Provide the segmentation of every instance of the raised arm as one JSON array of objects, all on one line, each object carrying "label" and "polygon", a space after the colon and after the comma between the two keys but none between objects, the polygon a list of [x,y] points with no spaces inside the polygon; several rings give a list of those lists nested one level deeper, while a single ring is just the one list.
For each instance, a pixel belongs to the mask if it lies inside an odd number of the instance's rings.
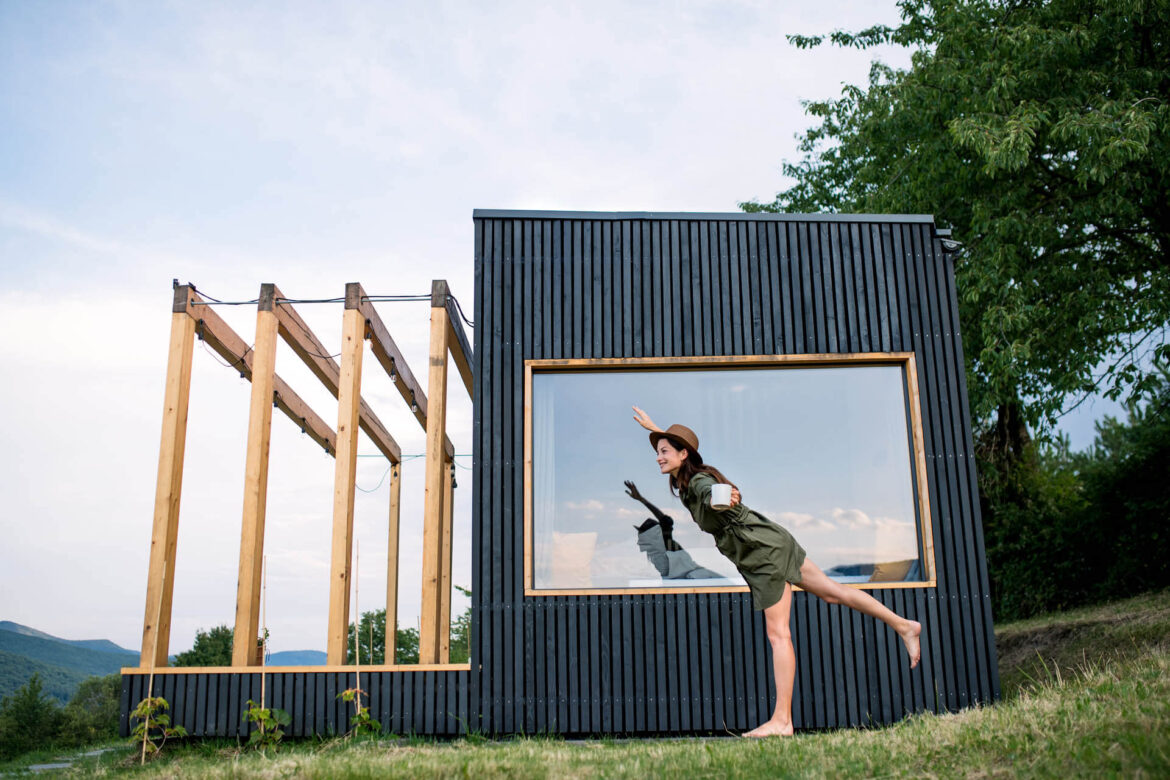
[{"label": "raised arm", "polygon": [[637,406],[633,406],[634,418],[643,428],[652,432],[660,432],[663,430],[655,424],[653,422],[646,413]]},{"label": "raised arm", "polygon": [[627,494],[648,508],[661,525],[668,529],[673,525],[673,518],[667,515],[658,508],[643,496],[632,481],[624,481],[627,489]]}]

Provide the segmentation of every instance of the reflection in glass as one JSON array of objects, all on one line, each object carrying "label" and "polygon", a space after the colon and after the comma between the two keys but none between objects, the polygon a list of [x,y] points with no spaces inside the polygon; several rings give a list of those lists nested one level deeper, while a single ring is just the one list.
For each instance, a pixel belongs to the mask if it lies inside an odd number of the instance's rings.
[{"label": "reflection in glass", "polygon": [[646,434],[632,419],[631,405],[642,406],[662,427],[678,421],[696,431],[704,461],[716,466],[740,487],[746,506],[791,531],[815,563],[843,583],[923,580],[904,375],[902,365],[831,366],[815,367],[667,370],[534,371],[532,379],[532,528],[533,586],[537,589],[558,589],[721,586],[744,584],[733,565],[716,550],[713,538],[701,531],[660,474]]}]

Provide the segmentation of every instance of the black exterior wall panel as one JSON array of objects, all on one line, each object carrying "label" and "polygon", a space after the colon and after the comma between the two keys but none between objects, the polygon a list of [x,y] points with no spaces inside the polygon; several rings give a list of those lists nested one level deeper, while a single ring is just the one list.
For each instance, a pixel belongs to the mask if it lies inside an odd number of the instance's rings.
[{"label": "black exterior wall panel", "polygon": [[[929,219],[710,215],[671,215],[661,220],[632,215],[477,212],[477,231],[534,218],[533,236],[549,234],[552,252],[506,253],[486,239],[476,272],[484,325],[477,329],[476,370],[521,378],[525,358],[558,358],[909,351],[917,356],[938,587],[871,591],[881,602],[925,624],[922,668],[909,671],[897,638],[882,625],[837,606],[824,605],[802,592],[794,594],[793,620],[799,663],[794,714],[801,729],[892,722],[915,710],[950,710],[999,695],[965,403],[951,268],[937,246]],[[500,642],[488,637],[478,646],[507,659],[479,659],[485,670],[511,669],[515,703],[531,695],[533,717],[518,722],[557,733],[667,733],[746,728],[767,716],[774,702],[771,655],[761,615],[751,610],[747,594],[524,597],[522,578],[523,379],[513,379],[503,415],[494,415],[497,399],[482,398],[476,439],[506,452],[504,469],[477,457],[477,485],[498,474],[507,502],[478,497],[480,544],[477,609],[526,617],[523,631],[510,620],[481,622],[483,633],[507,632]],[[523,674],[518,660],[540,655],[543,673]],[[506,313],[504,330],[490,327],[487,311]],[[497,718],[484,718],[489,731],[510,731]],[[545,300],[562,300],[561,312],[544,307]]]},{"label": "black exterior wall panel", "polygon": [[[118,727],[122,736],[129,736],[136,722],[128,715],[151,687],[153,695],[167,698],[172,724],[181,725],[194,737],[246,737],[251,730],[243,718],[248,700],[261,701],[261,674],[252,672],[196,672],[155,674],[152,687],[148,672],[123,674],[122,713]],[[382,723],[384,733],[412,731],[412,724],[403,718],[401,691],[419,691],[416,701],[406,703],[416,716],[413,731],[449,737],[465,732],[471,679],[468,670],[361,672],[361,686],[369,695],[370,715]],[[353,686],[354,672],[294,671],[265,673],[263,700],[267,706],[287,710],[294,719],[287,732],[291,736],[342,734],[348,730],[352,705],[335,698],[337,693]],[[429,701],[432,715],[424,725],[422,715]]]}]

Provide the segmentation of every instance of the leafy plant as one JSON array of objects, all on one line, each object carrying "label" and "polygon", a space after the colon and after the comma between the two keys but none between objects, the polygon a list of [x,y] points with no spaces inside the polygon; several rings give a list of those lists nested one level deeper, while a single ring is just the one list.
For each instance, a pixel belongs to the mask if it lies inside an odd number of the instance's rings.
[{"label": "leafy plant", "polygon": [[262,750],[277,746],[284,736],[283,727],[291,725],[291,718],[288,712],[278,708],[267,708],[249,699],[244,714],[244,721],[255,725],[249,736],[249,745]]},{"label": "leafy plant", "polygon": [[161,750],[167,739],[187,736],[187,730],[181,725],[171,725],[169,716],[166,712],[170,707],[164,697],[147,697],[139,702],[131,714],[137,721],[131,735],[132,744],[143,746],[143,755],[149,754],[155,755]]},{"label": "leafy plant", "polygon": [[370,716],[368,706],[361,706],[361,696],[366,693],[359,688],[355,687],[341,692],[338,697],[347,702],[353,702],[355,710],[350,720],[351,727],[350,736],[366,733],[371,734],[378,734],[381,730],[380,722]]},{"label": "leafy plant", "polygon": [[34,674],[25,685],[10,696],[5,696],[0,703],[0,758],[11,758],[33,749],[34,747],[54,741],[60,728],[62,713],[56,702],[45,694],[39,675]]}]

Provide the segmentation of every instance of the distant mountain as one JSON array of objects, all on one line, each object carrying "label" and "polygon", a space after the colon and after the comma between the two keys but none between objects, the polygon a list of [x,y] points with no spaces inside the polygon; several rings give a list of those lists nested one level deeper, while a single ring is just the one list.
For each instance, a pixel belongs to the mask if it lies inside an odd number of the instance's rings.
[{"label": "distant mountain", "polygon": [[21,655],[0,650],[0,696],[7,696],[12,694],[25,684],[35,674],[39,674],[44,692],[62,704],[67,703],[82,681],[91,675],[38,661]]},{"label": "distant mountain", "polygon": [[327,656],[324,651],[304,650],[284,651],[269,654],[267,665],[276,666],[318,666],[326,664]]},{"label": "distant mountain", "polygon": [[7,631],[37,638],[51,640],[84,648],[104,652],[109,652],[138,655],[137,651],[124,648],[107,639],[79,640],[68,640],[53,636],[44,632],[10,621],[0,621],[0,631]]},{"label": "distant mountain", "polygon": [[122,648],[107,640],[67,640],[9,621],[1,621],[0,626],[0,696],[10,695],[27,682],[34,672],[40,674],[47,693],[64,702],[70,698],[81,681],[92,675],[106,675],[119,672],[123,666],[137,666],[139,654]]}]

